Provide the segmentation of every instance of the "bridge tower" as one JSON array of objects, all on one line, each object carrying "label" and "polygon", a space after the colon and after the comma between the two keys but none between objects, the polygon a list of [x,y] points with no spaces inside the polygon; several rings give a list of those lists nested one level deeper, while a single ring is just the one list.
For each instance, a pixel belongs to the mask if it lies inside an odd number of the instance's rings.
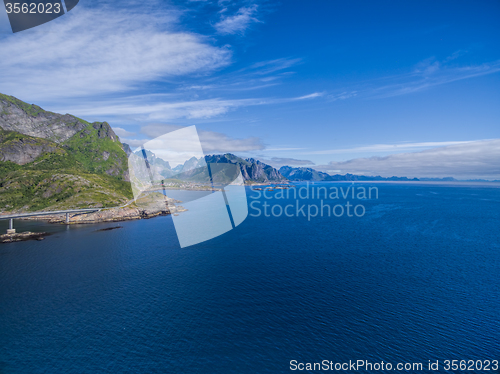
[{"label": "bridge tower", "polygon": [[7,229],[7,234],[10,234],[11,235],[16,233],[16,231],[13,226],[13,220],[12,217],[9,221],[9,229]]}]

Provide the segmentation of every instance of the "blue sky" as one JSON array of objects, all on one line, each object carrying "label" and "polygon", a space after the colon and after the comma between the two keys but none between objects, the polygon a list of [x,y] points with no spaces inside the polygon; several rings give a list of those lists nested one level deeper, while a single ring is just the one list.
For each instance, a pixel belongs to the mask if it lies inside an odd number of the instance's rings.
[{"label": "blue sky", "polygon": [[71,113],[92,121],[108,121],[122,138],[133,145],[183,126],[196,125],[206,153],[232,152],[247,157],[255,157],[277,166],[283,165],[310,166],[329,172],[394,175],[500,179],[500,1],[443,1],[439,2],[355,1],[282,2],[248,1],[150,1],[147,5],[134,1],[81,1],[68,15],[36,28],[11,35],[5,12],[0,15],[0,91],[57,112]]}]

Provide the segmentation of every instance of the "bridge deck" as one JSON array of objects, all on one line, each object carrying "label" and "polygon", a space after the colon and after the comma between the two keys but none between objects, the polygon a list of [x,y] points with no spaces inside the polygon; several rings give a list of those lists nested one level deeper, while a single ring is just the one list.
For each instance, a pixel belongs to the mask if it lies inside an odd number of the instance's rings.
[{"label": "bridge deck", "polygon": [[40,212],[22,213],[10,215],[0,215],[0,220],[9,219],[15,219],[19,218],[36,216],[51,215],[63,214],[78,213],[87,213],[92,212],[99,211],[103,208],[91,208],[87,209],[78,209],[66,210],[46,212]]}]

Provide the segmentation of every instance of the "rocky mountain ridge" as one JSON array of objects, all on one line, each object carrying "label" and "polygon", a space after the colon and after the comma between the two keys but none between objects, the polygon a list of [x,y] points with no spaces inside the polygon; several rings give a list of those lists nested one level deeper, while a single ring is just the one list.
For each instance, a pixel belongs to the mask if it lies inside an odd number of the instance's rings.
[{"label": "rocky mountain ridge", "polygon": [[90,123],[84,120],[68,114],[63,115],[47,111],[36,105],[26,103],[14,97],[0,94],[0,161],[9,161],[19,165],[24,165],[31,162],[42,156],[52,154],[71,155],[79,165],[79,167],[91,172],[103,173],[128,181],[127,161],[125,152],[117,136],[107,122],[98,122]]},{"label": "rocky mountain ridge", "polygon": [[282,175],[292,181],[420,181],[416,178],[411,179],[406,177],[395,177],[368,176],[351,174],[339,175],[341,174],[331,175],[311,168],[299,167],[282,166],[279,170]]},{"label": "rocky mountain ridge", "polygon": [[[233,154],[229,153],[221,155],[208,155],[200,158],[192,157],[184,162],[184,164],[180,164],[173,168],[171,168],[169,163],[158,157],[151,151],[146,150],[148,161],[152,168],[161,175],[166,178],[179,178],[189,180],[193,180],[204,179],[199,175],[204,171],[196,169],[204,168],[209,163],[223,164],[227,163],[239,166],[244,181],[248,183],[277,183],[286,182],[287,180],[277,169],[258,160],[252,158],[244,159]],[[142,152],[135,153],[142,157]],[[130,147],[126,144],[124,144],[125,149]]]},{"label": "rocky mountain ridge", "polygon": [[287,178],[282,175],[277,169],[258,160],[252,158],[244,159],[229,153],[222,155],[211,155],[205,156],[205,161],[208,163],[229,163],[239,165],[244,181],[256,183],[279,183],[286,182]]},{"label": "rocky mountain ridge", "polygon": [[50,140],[57,143],[62,143],[87,127],[87,123],[78,118],[68,114],[63,115],[43,110],[42,108],[34,104],[28,104],[12,96],[0,94],[0,128],[6,131],[12,131],[31,136]]}]

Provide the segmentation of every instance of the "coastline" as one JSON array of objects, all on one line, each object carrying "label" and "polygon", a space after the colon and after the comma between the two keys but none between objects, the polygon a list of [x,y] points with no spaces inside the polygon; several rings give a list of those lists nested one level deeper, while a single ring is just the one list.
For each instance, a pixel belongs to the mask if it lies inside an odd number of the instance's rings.
[{"label": "coastline", "polygon": [[151,208],[147,209],[136,207],[126,207],[104,208],[99,211],[91,213],[78,213],[69,217],[69,223],[66,223],[64,214],[47,215],[41,216],[19,218],[20,220],[33,221],[45,221],[49,223],[74,224],[86,224],[106,222],[118,222],[132,220],[153,218],[158,216],[162,216],[179,213],[187,210],[181,206],[169,206],[169,208]]},{"label": "coastline", "polygon": [[[172,214],[177,214],[187,210],[181,206],[170,206],[170,208],[156,209],[141,209],[137,207],[124,207],[108,208],[92,213],[78,213],[69,217],[69,222],[66,222],[65,214],[46,215],[40,216],[18,218],[18,220],[27,221],[42,221],[50,224],[69,225],[75,225],[103,223],[119,222],[154,218],[160,216],[166,216]],[[40,241],[51,234],[50,233],[39,231],[34,231],[10,232],[7,229],[7,233],[0,233],[0,244],[10,243],[35,240]]]},{"label": "coastline", "polygon": [[[110,222],[117,222],[133,220],[146,219],[173,214],[177,214],[186,211],[184,207],[180,205],[181,201],[166,197],[162,194],[150,193],[137,200],[132,200],[121,206],[115,207],[96,207],[90,206],[87,208],[99,208],[100,210],[89,213],[78,213],[70,214],[66,222],[66,214],[52,214],[28,217],[17,218],[18,220],[29,221],[43,221],[56,224],[88,224]],[[0,220],[4,215],[24,213],[22,211],[8,212],[3,211],[0,215]]]}]

